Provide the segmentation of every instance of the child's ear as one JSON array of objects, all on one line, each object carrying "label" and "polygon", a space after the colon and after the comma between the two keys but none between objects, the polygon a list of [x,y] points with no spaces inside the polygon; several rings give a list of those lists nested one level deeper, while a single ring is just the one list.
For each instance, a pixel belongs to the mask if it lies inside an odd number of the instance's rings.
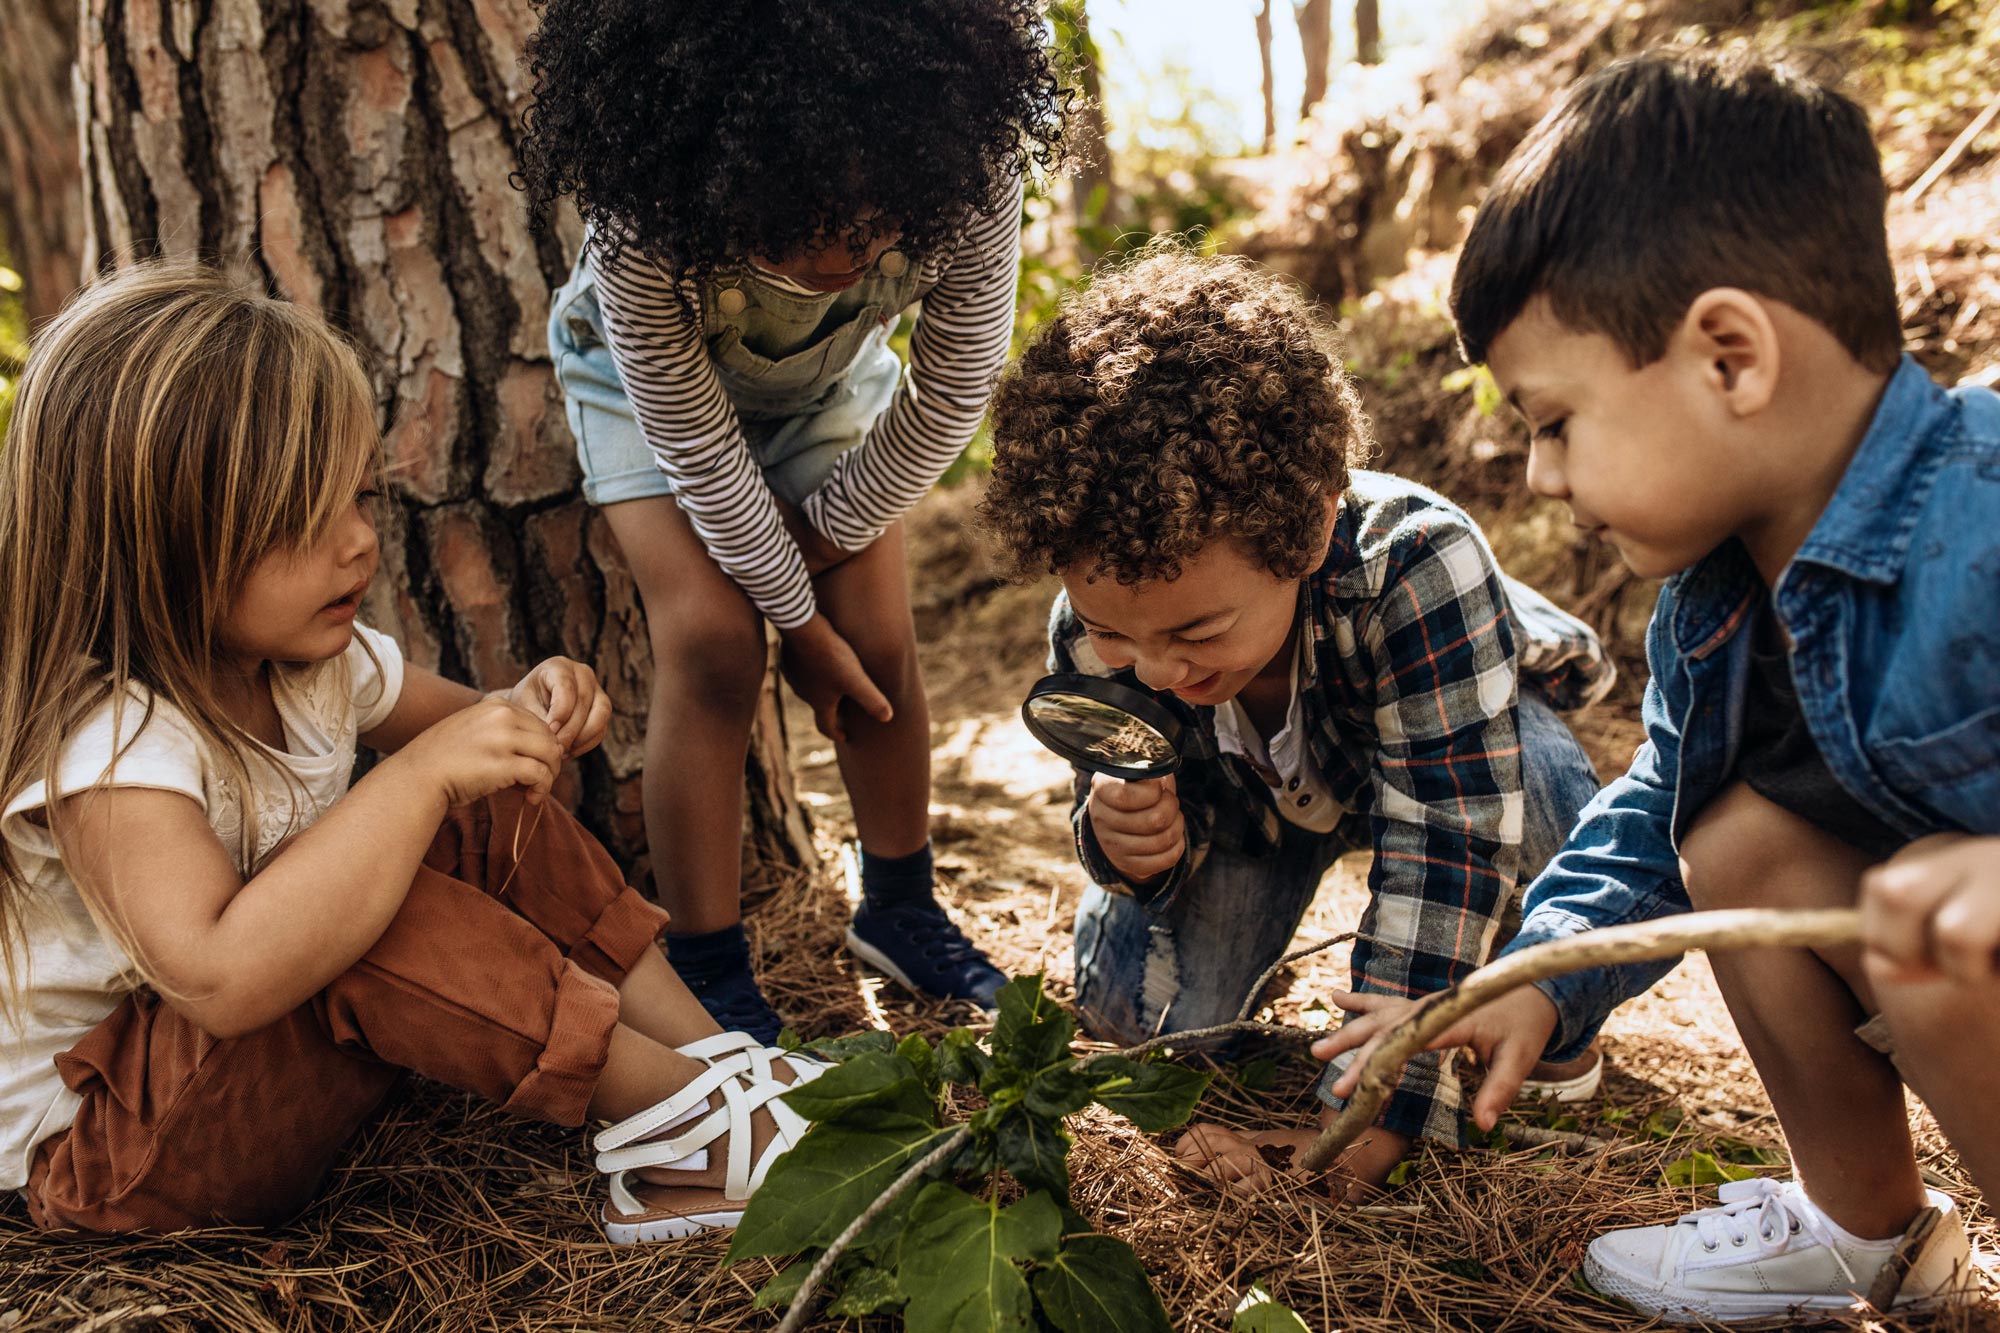
[{"label": "child's ear", "polygon": [[1674,337],[1674,351],[1698,364],[1703,384],[1718,395],[1731,415],[1748,418],[1762,411],[1776,396],[1780,366],[1780,346],[1776,328],[1762,301],[1742,289],[1724,287],[1706,290],[1691,303]]}]

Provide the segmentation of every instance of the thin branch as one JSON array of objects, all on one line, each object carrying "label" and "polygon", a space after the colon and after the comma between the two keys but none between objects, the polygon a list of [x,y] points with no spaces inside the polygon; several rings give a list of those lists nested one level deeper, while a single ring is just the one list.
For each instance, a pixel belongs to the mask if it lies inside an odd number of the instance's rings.
[{"label": "thin branch", "polygon": [[970,1125],[963,1126],[905,1170],[852,1222],[839,1234],[815,1263],[789,1305],[776,1333],[796,1333],[812,1312],[818,1287],[853,1240],[913,1183],[956,1151],[971,1135]]},{"label": "thin branch", "polygon": [[1818,948],[1854,943],[1860,937],[1860,913],[1852,909],[1805,911],[1778,909],[1744,909],[1693,913],[1599,929],[1530,947],[1471,973],[1457,985],[1431,997],[1410,1018],[1385,1034],[1363,1069],[1358,1087],[1344,1110],[1299,1159],[1301,1170],[1324,1170],[1371,1125],[1398,1081],[1404,1064],[1464,1016],[1518,987],[1570,972],[1673,956],[1693,949]]}]

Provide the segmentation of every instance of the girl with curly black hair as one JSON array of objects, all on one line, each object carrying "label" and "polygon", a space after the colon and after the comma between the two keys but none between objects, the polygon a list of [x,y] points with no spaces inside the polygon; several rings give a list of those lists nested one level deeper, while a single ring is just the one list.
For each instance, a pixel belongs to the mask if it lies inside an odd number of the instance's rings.
[{"label": "girl with curly black hair", "polygon": [[[918,991],[990,1004],[1003,978],[935,903],[928,832],[929,717],[918,672],[900,518],[961,452],[978,425],[1011,337],[1023,180],[1032,162],[1055,164],[1067,102],[1034,0],[548,0],[526,56],[536,87],[522,148],[522,179],[539,214],[572,195],[589,229],[571,279],[554,297],[549,337],[592,503],[603,506],[647,607],[655,669],[647,736],[646,822],[660,898],[674,918],[668,957],[722,1025],[774,1041],[781,1023],[755,985],[739,914],[742,773],[764,669],[764,618],[782,631],[784,674],[832,740],[854,804],[863,895],[847,936],[850,951]],[[887,340],[900,314],[919,302],[906,373]]]}]

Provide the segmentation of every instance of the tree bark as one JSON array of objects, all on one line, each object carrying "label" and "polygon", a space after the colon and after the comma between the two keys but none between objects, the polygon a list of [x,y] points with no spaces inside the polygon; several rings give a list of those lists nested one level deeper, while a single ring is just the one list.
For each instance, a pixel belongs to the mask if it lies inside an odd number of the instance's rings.
[{"label": "tree bark", "polygon": [[1380,14],[1378,0],[1356,0],[1354,15],[1356,38],[1356,61],[1365,65],[1379,64],[1382,60]]},{"label": "tree bark", "polygon": [[1273,39],[1272,0],[1263,0],[1255,17],[1255,28],[1260,58],[1263,123],[1262,152],[1269,153],[1275,149],[1277,136],[1275,113],[1275,81],[1273,61]]},{"label": "tree bark", "polygon": [[[152,254],[198,255],[319,312],[352,337],[373,362],[391,479],[379,515],[383,561],[363,618],[398,638],[411,659],[486,690],[510,684],[539,659],[559,653],[593,664],[615,704],[606,744],[567,774],[562,794],[629,869],[646,857],[639,787],[651,663],[641,604],[604,519],[578,496],[579,474],[544,335],[551,291],[565,277],[581,228],[567,212],[548,236],[531,232],[523,197],[509,186],[519,115],[529,86],[518,57],[533,20],[528,0],[84,0],[82,68],[88,262],[105,267]],[[804,867],[813,855],[806,816],[793,791],[775,699],[761,711],[750,784],[756,858]]]},{"label": "tree bark", "polygon": [[[1114,216],[1116,191],[1103,102],[1101,51],[1090,31],[1086,0],[1060,0],[1048,10],[1059,40],[1073,62],[1074,80],[1083,97],[1071,120],[1072,145],[1076,155],[1076,166],[1069,183],[1073,223],[1079,229],[1098,225]],[[1087,268],[1100,255],[1079,236],[1080,262]]]},{"label": "tree bark", "polygon": [[72,69],[77,44],[78,10],[76,0],[0,0],[0,113],[0,247],[23,280],[21,299],[30,327],[55,313],[80,283],[84,245],[81,168],[79,162]]},{"label": "tree bark", "polygon": [[1329,83],[1332,45],[1332,0],[1294,0],[1294,14],[1303,52],[1305,81],[1300,110],[1300,120],[1306,119],[1325,94]]}]

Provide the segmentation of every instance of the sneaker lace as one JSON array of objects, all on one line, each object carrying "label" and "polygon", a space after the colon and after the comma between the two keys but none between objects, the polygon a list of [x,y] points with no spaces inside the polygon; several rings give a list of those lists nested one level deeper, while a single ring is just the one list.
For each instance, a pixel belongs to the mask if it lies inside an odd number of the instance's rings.
[{"label": "sneaker lace", "polygon": [[934,903],[904,905],[888,909],[903,918],[902,932],[908,941],[929,956],[955,966],[985,959],[978,949],[940,907]]},{"label": "sneaker lace", "polygon": [[1775,1254],[1787,1251],[1801,1232],[1828,1249],[1850,1283],[1859,1281],[1843,1254],[1827,1221],[1796,1184],[1760,1178],[1727,1182],[1718,1189],[1719,1206],[1688,1213],[1679,1220],[1695,1226],[1697,1239],[1706,1251],[1714,1252],[1725,1237],[1735,1246],[1747,1244],[1753,1232],[1764,1249]]}]

